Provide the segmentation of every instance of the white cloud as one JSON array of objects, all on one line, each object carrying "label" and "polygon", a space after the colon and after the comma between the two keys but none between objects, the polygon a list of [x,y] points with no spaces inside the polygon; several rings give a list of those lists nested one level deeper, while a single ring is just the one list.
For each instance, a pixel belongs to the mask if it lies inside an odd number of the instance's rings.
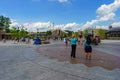
[{"label": "white cloud", "polygon": [[25,28],[27,28],[28,31],[32,32],[36,32],[38,28],[40,30],[38,31],[44,32],[42,31],[50,30],[51,29],[51,25],[50,27],[51,23],[49,22],[37,22],[33,23],[25,23],[23,24]]},{"label": "white cloud", "polygon": [[74,22],[73,23],[69,23],[64,26],[63,29],[66,30],[77,31],[78,29],[79,27],[80,29],[80,24],[78,24]]},{"label": "white cloud", "polygon": [[34,2],[38,2],[42,0],[40,0],[31,0]]},{"label": "white cloud", "polygon": [[103,29],[108,30],[108,26],[100,25],[99,27],[98,25],[94,27],[98,29]]},{"label": "white cloud", "polygon": [[42,22],[28,23],[20,24],[16,21],[12,21],[14,20],[10,21],[13,23],[10,24],[10,28],[15,27],[17,28],[18,27],[21,29],[24,25],[24,29],[27,29],[27,31],[32,32],[36,32],[38,28],[40,32],[41,31],[45,31],[50,29],[52,27],[50,25],[52,24],[49,22]]},{"label": "white cloud", "polygon": [[68,0],[47,0],[50,1],[55,2],[53,1],[57,2],[56,1],[60,3],[68,3],[70,1]]},{"label": "white cloud", "polygon": [[16,21],[17,20],[11,19],[10,30],[12,27],[16,27],[16,28],[21,25]]},{"label": "white cloud", "polygon": [[57,0],[61,3],[69,2],[68,1],[68,0]]},{"label": "white cloud", "polygon": [[98,15],[97,17],[100,18],[100,21],[109,21],[114,20],[115,14],[115,10],[116,12],[119,7],[120,9],[120,0],[115,0],[114,2],[108,5],[105,4],[101,5],[102,6],[98,8],[96,12]]},{"label": "white cloud", "polygon": [[110,13],[108,14],[103,16],[99,18],[99,21],[103,22],[104,21],[114,21],[115,19],[115,13]]},{"label": "white cloud", "polygon": [[60,25],[56,25],[51,29],[62,29],[63,30],[64,25],[62,24]]},{"label": "white cloud", "polygon": [[102,22],[110,21],[114,21],[115,19],[116,14],[115,13],[118,9],[119,7],[120,9],[120,0],[115,0],[114,2],[108,5],[104,4],[99,7],[96,11],[97,15],[97,18],[93,20],[89,21],[91,22],[87,22],[81,27],[84,29],[92,26],[97,23]]},{"label": "white cloud", "polygon": [[81,24],[78,24],[74,22],[72,23],[65,24],[57,25],[53,25],[53,23],[49,22],[39,22],[29,23],[19,24],[18,22],[14,21],[12,21],[12,25],[11,23],[10,27],[17,27],[15,28],[20,27],[20,30],[24,25],[24,29],[27,29],[27,31],[32,32],[36,32],[38,28],[40,32],[46,31],[52,29],[60,29],[65,30],[78,31],[76,30],[80,29]]},{"label": "white cloud", "polygon": [[114,27],[120,27],[120,22],[115,22],[111,25]]},{"label": "white cloud", "polygon": [[32,32],[36,32],[38,27],[39,31],[42,31],[40,32],[45,31],[52,29],[57,29],[68,30],[72,30],[73,31],[78,30],[78,27],[80,27],[79,24],[75,23],[69,23],[65,25],[64,24],[58,25],[54,25],[53,27],[53,23],[49,22],[37,22],[33,23],[29,24],[31,23],[27,23],[23,24],[25,28],[27,28],[28,31]]},{"label": "white cloud", "polygon": [[82,30],[89,27],[92,27],[93,24],[98,23],[98,20],[93,20],[90,22],[85,22],[87,23],[82,26]]}]

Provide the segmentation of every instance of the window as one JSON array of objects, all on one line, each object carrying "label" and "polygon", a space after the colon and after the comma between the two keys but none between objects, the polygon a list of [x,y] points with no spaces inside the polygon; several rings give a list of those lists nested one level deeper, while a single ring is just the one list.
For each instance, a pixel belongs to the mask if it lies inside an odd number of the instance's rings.
[{"label": "window", "polygon": [[115,34],[114,32],[113,37],[116,37],[116,33]]},{"label": "window", "polygon": [[120,33],[118,33],[118,37],[120,37]]},{"label": "window", "polygon": [[113,37],[113,34],[111,32],[110,37]]}]

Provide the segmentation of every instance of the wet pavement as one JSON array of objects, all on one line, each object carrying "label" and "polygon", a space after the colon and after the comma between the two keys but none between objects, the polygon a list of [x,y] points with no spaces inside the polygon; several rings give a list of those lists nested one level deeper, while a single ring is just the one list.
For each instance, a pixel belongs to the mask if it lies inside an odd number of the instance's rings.
[{"label": "wet pavement", "polygon": [[[86,61],[84,57],[84,52],[82,47],[78,46],[77,49],[77,58],[75,59],[71,59],[70,56],[70,46],[66,47],[62,41],[52,41],[51,44],[34,45],[31,43],[32,44],[16,43],[15,44],[11,41],[7,41],[6,43],[0,42],[0,80],[120,80],[119,78],[120,74],[119,62],[119,55],[116,50],[120,50],[118,49],[114,49],[114,48],[118,48],[116,46],[112,46],[114,47],[112,50],[106,51],[107,50],[111,48],[111,47],[114,43],[111,46],[111,43],[108,48],[107,45],[109,44],[103,43],[96,47],[97,46],[93,46],[94,49],[92,55],[92,60],[90,61]],[[117,45],[119,44],[118,42]]]},{"label": "wet pavement", "polygon": [[[50,59],[54,58],[52,59],[57,59],[59,61],[68,61],[72,64],[79,64],[81,63],[89,67],[99,66],[104,68],[110,70],[117,68],[120,68],[120,55],[119,57],[120,50],[118,46],[120,46],[118,42],[118,44],[111,43],[113,44],[109,43],[102,43],[97,46],[93,46],[92,59],[90,60],[86,60],[85,57],[84,47],[80,45],[77,46],[76,53],[76,57],[75,59],[71,59],[70,55],[71,51],[71,46],[69,45],[70,46],[65,46],[65,45],[62,41],[61,43],[59,42],[60,43],[55,42],[58,44],[47,45],[43,45],[37,48],[37,52],[38,51],[40,55],[44,55],[50,58]],[[108,52],[111,51],[111,53]],[[115,52],[116,50],[116,54]]]}]

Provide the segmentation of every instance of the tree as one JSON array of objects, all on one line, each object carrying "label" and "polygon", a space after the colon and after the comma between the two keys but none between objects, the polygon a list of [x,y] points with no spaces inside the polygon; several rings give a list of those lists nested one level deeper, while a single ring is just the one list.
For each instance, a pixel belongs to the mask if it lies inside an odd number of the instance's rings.
[{"label": "tree", "polygon": [[22,28],[19,32],[19,38],[24,37],[24,39],[27,35],[27,31],[26,31]]},{"label": "tree", "polygon": [[93,28],[88,28],[84,30],[84,36],[93,35]]},{"label": "tree", "polygon": [[64,35],[60,36],[64,38],[67,37],[67,34],[63,34]]},{"label": "tree", "polygon": [[11,36],[14,38],[19,38],[19,34],[18,30],[14,27],[11,28],[13,29],[10,29]]},{"label": "tree", "polygon": [[49,30],[45,33],[47,33],[47,35],[51,35],[52,34],[51,30]]},{"label": "tree", "polygon": [[20,30],[19,31],[16,27],[12,27],[12,29],[10,29],[10,32],[13,38],[17,38],[26,37],[28,36],[28,32],[23,29],[23,28]]},{"label": "tree", "polygon": [[85,29],[84,32],[84,36],[86,36],[90,33],[88,33],[88,29]]},{"label": "tree", "polygon": [[99,29],[98,32],[98,36],[103,39],[104,37],[105,39],[105,30],[101,29]]},{"label": "tree", "polygon": [[75,32],[75,36],[78,37],[79,37],[79,32]]},{"label": "tree", "polygon": [[10,32],[9,26],[11,25],[8,25],[12,23],[11,22],[10,18],[6,17],[5,17],[1,15],[0,18],[0,24],[1,28],[5,30],[6,32]]},{"label": "tree", "polygon": [[73,32],[74,31],[69,31],[67,30],[65,31],[69,33],[66,35],[71,36]]}]

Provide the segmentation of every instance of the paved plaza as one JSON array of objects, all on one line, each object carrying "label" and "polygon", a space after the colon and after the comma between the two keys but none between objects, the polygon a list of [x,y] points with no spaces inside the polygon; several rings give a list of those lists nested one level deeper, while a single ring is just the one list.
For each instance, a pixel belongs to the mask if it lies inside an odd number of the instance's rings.
[{"label": "paved plaza", "polygon": [[93,46],[93,50],[92,57],[91,61],[86,61],[84,57],[84,51],[82,46],[78,45],[76,55],[77,55],[76,59],[71,59],[70,56],[70,50],[71,50],[70,46],[64,46],[66,45],[62,42],[64,41],[51,41],[51,44],[33,45],[34,44],[15,43],[11,41],[7,41],[6,43],[0,42],[0,80],[119,80],[120,72],[120,48],[120,40],[104,40],[97,46]]}]

